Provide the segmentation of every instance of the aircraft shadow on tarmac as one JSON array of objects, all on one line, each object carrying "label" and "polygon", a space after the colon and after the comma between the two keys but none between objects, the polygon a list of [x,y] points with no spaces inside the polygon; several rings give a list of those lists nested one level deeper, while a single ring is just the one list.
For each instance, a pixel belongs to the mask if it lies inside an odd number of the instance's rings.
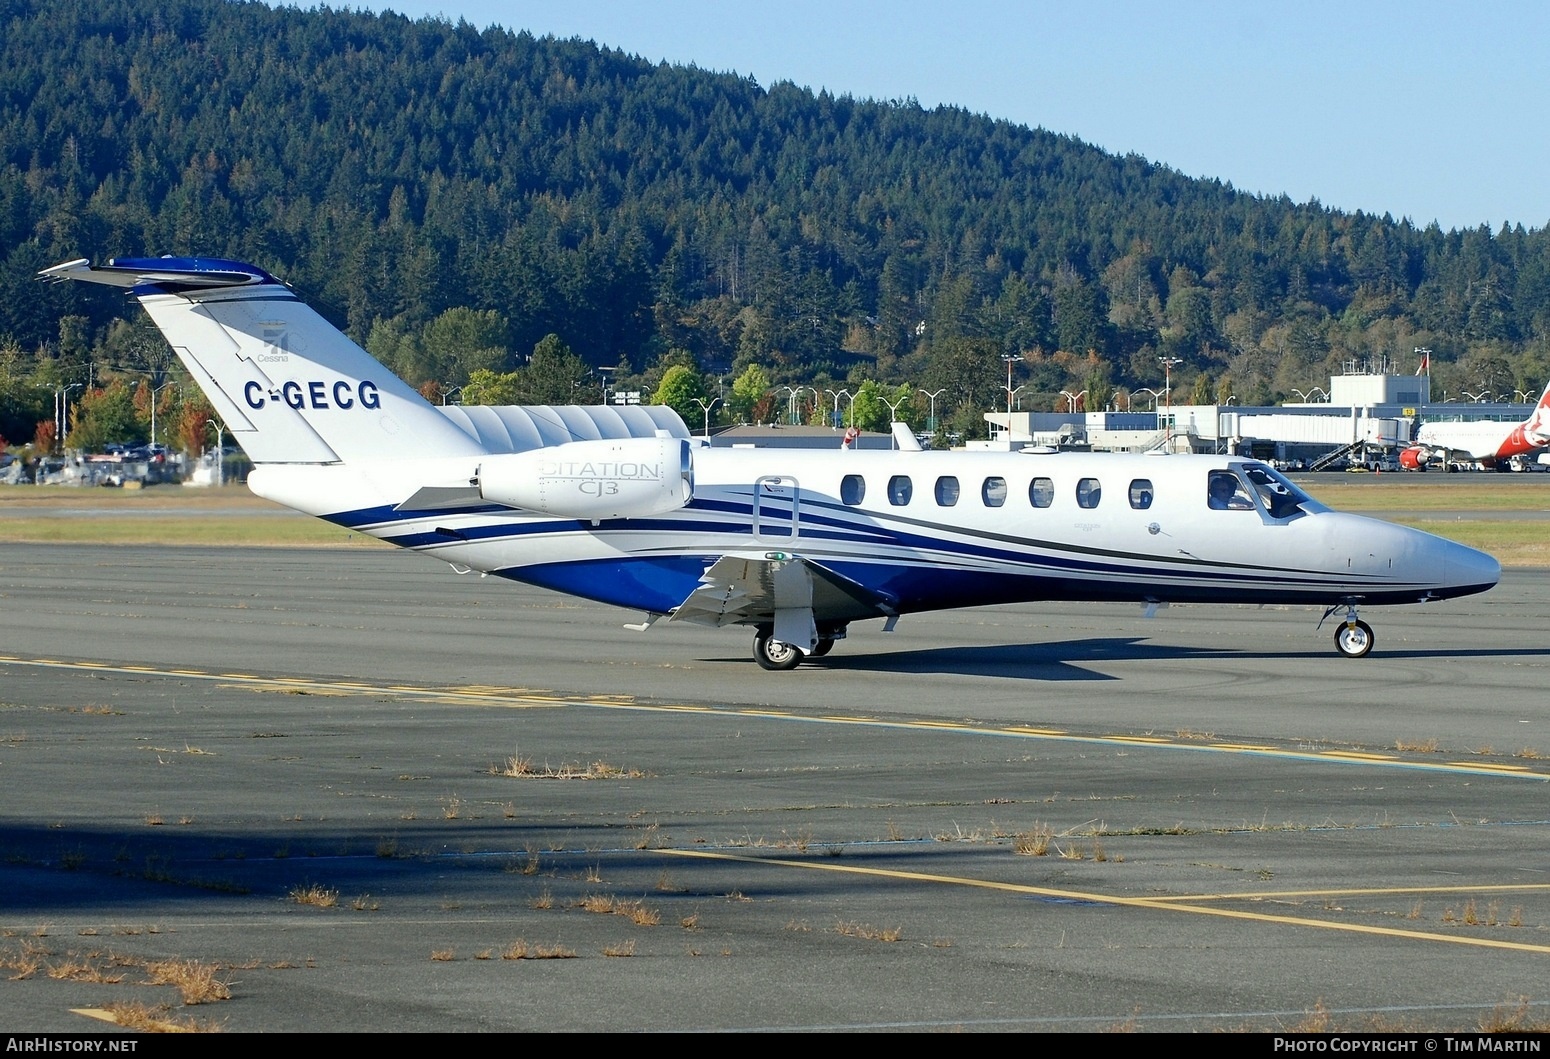
[{"label": "aircraft shadow on tarmac", "polygon": [[[386,857],[375,850],[381,839],[378,829],[345,827],[292,831],[257,826],[247,833],[186,828],[149,835],[62,824],[0,826],[0,847],[7,855],[0,869],[8,924],[23,924],[29,916],[187,914],[208,912],[212,906],[281,901],[297,890],[323,886],[336,890],[342,910],[355,896],[440,898],[452,890],[491,892],[523,906],[536,890],[556,890],[565,904],[598,887],[587,875],[606,856],[608,876],[616,879],[661,877],[663,857],[627,845],[617,826],[568,818],[561,824],[514,825],[509,822],[460,829],[456,849],[448,848],[446,829],[432,820],[396,833],[401,853]],[[757,858],[811,860],[842,856],[862,861],[884,859],[893,870],[920,860],[939,866],[943,856],[983,856],[986,849],[950,849],[933,839],[918,843],[815,843],[804,851],[770,846],[740,852]],[[748,867],[734,862],[696,861],[676,864],[677,888],[652,895],[657,904],[722,898],[745,884]],[[814,896],[831,890],[854,895],[857,886],[891,887],[885,879],[874,883],[816,873],[796,881],[760,880],[759,896]],[[531,859],[533,846],[545,847],[530,885],[516,882],[513,867]],[[671,834],[680,822],[664,818],[660,825]],[[564,848],[555,848],[556,836],[564,836]]]},{"label": "aircraft shadow on tarmac", "polygon": [[[1115,662],[1172,662],[1222,659],[1242,662],[1308,660],[1357,666],[1391,660],[1433,660],[1453,658],[1550,658],[1550,651],[1542,648],[1509,648],[1449,649],[1445,651],[1376,649],[1368,660],[1344,660],[1324,649],[1263,651],[1250,648],[1198,647],[1155,644],[1141,637],[1108,637],[988,646],[946,646],[908,652],[861,653],[839,645],[833,655],[803,663],[805,668],[845,671],[986,676],[1050,682],[1119,680],[1123,678],[1084,667]],[[724,658],[706,661],[742,661]]]}]

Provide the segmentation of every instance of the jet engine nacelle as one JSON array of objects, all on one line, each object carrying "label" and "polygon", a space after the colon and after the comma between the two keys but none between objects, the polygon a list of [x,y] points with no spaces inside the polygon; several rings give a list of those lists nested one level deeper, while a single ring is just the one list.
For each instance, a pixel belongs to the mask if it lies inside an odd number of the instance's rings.
[{"label": "jet engine nacelle", "polygon": [[674,511],[686,505],[693,495],[692,459],[689,442],[675,437],[584,440],[525,452],[485,457],[478,472],[478,487],[482,499],[502,505],[560,517],[586,519],[643,517]]},{"label": "jet engine nacelle", "polygon": [[1424,447],[1416,446],[1402,450],[1397,457],[1401,467],[1407,470],[1425,470],[1428,452]]}]

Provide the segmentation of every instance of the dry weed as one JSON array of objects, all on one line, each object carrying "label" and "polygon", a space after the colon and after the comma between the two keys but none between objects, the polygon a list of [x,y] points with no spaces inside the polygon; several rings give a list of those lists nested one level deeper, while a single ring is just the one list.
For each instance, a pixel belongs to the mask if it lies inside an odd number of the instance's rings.
[{"label": "dry weed", "polygon": [[557,944],[553,946],[536,946],[528,958],[535,959],[571,959],[577,956],[575,951]]},{"label": "dry weed", "polygon": [[322,908],[331,908],[336,906],[339,894],[338,890],[328,889],[318,884],[311,884],[294,888],[290,891],[289,898],[294,903]]},{"label": "dry weed", "polygon": [[1047,824],[1036,823],[1030,830],[1016,834],[1013,839],[1013,849],[1015,854],[1025,856],[1044,856],[1048,854],[1053,837],[1053,831]]},{"label": "dry weed", "polygon": [[492,765],[489,770],[490,774],[512,778],[539,779],[634,779],[645,778],[647,774],[639,770],[625,768],[602,761],[595,761],[588,765],[566,764],[557,767],[545,765],[541,768],[535,767],[530,759],[517,754],[509,757],[502,763]]},{"label": "dry weed", "polygon": [[1290,1033],[1319,1034],[1328,1033],[1331,1025],[1331,1017],[1321,998],[1316,1002],[1312,1011],[1307,1013],[1301,1021],[1290,1028]]},{"label": "dry weed", "polygon": [[845,936],[854,937],[890,943],[899,941],[902,937],[902,928],[880,928],[857,923],[842,921],[835,927],[835,932]]},{"label": "dry weed", "polygon": [[1550,1031],[1550,1022],[1532,1017],[1528,997],[1520,997],[1515,1000],[1499,1005],[1488,1015],[1482,1018],[1479,1028],[1482,1033],[1531,1033],[1542,1034]]},{"label": "dry weed", "polygon": [[230,999],[231,993],[228,984],[218,977],[218,968],[212,965],[193,960],[167,960],[146,962],[145,969],[153,984],[172,985],[179,990],[184,1004],[188,1006]]}]

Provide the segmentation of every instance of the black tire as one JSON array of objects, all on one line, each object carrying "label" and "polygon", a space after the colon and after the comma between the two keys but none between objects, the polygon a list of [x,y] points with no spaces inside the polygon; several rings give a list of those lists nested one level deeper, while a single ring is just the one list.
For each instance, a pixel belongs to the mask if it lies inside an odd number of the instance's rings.
[{"label": "black tire", "polygon": [[786,671],[796,668],[803,660],[804,654],[799,648],[774,639],[770,628],[762,627],[756,632],[753,648],[754,658],[762,668],[772,671]]},{"label": "black tire", "polygon": [[810,653],[813,658],[826,656],[833,648],[835,640],[831,638],[820,638]]},{"label": "black tire", "polygon": [[1371,627],[1361,620],[1353,623],[1342,623],[1336,631],[1334,639],[1337,650],[1343,655],[1349,658],[1364,658],[1371,650],[1376,640]]}]

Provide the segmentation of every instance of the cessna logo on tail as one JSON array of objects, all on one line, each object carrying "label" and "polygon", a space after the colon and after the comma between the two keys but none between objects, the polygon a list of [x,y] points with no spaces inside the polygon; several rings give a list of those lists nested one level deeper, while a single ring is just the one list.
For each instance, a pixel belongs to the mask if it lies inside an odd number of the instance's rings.
[{"label": "cessna logo on tail", "polygon": [[338,380],[331,385],[322,381],[310,381],[305,383],[290,381],[266,393],[262,385],[255,381],[246,382],[243,389],[245,400],[253,410],[263,409],[270,401],[283,402],[295,410],[339,408],[347,410],[358,406],[364,409],[377,409],[381,407],[380,393],[376,384],[366,379],[356,383],[346,380]]}]

